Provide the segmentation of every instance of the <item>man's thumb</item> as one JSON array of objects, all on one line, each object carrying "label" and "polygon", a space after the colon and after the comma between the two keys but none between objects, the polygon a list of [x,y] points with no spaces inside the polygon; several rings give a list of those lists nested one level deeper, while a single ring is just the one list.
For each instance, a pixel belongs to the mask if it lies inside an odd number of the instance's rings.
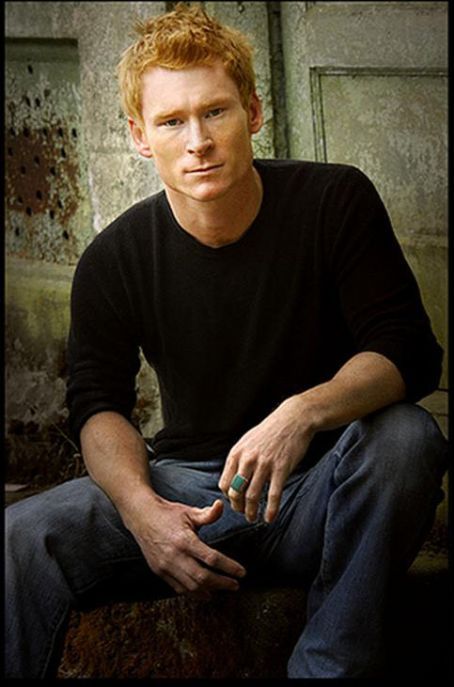
[{"label": "man's thumb", "polygon": [[211,505],[204,508],[193,508],[192,513],[192,517],[194,524],[198,527],[210,524],[218,520],[222,513],[223,509],[223,503],[220,499],[216,499]]}]

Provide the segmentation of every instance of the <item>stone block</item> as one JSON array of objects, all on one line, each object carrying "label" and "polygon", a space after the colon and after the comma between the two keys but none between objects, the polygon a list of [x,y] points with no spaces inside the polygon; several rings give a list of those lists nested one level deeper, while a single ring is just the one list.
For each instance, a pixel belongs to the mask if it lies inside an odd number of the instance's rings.
[{"label": "stone block", "polygon": [[60,678],[242,678],[285,677],[287,660],[304,624],[305,593],[298,589],[277,588],[272,590],[250,590],[216,595],[211,601],[198,600],[187,596],[160,600],[110,604],[85,612],[72,612],[58,674]]}]

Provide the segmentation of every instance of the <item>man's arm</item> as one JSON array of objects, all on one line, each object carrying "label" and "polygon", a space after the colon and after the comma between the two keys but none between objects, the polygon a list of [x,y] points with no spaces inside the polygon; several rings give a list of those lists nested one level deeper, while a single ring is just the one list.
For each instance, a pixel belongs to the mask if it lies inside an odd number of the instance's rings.
[{"label": "man's arm", "polygon": [[201,526],[217,520],[222,512],[222,501],[217,500],[209,507],[203,509],[167,501],[156,494],[151,485],[149,459],[144,440],[131,424],[120,414],[106,411],[91,416],[84,425],[81,432],[81,446],[86,466],[91,477],[109,497],[119,512],[126,527],[132,534],[138,543],[150,568],[161,577],[177,592],[198,592],[213,589],[238,590],[237,577],[242,577],[246,572],[241,565],[206,545],[198,538],[196,530]]},{"label": "man's arm", "polygon": [[[305,455],[312,439],[317,432],[333,429],[347,424],[374,411],[405,398],[405,384],[397,367],[383,355],[372,352],[362,352],[351,358],[331,380],[287,399],[258,425],[246,433],[230,451],[219,484],[222,491],[230,499],[233,509],[244,513],[250,522],[255,520],[261,493],[266,483],[270,483],[265,518],[266,522],[272,522],[277,514],[283,487],[288,477]],[[238,473],[251,480],[246,491],[241,495],[229,488],[233,477]]]},{"label": "man's arm", "polygon": [[101,232],[85,251],[78,264],[74,278],[71,300],[71,330],[68,343],[69,377],[67,397],[72,435],[80,445],[89,474],[112,501],[123,521],[139,545],[150,568],[177,592],[206,590],[211,588],[238,589],[237,579],[244,572],[242,567],[204,544],[197,535],[197,528],[220,518],[223,503],[219,499],[206,509],[195,508],[179,503],[172,503],[158,496],[152,488],[148,453],[144,440],[128,420],[136,400],[135,379],[140,367],[137,313],[130,305],[136,299],[135,278],[141,271],[129,252],[125,250],[120,225],[118,233]]}]

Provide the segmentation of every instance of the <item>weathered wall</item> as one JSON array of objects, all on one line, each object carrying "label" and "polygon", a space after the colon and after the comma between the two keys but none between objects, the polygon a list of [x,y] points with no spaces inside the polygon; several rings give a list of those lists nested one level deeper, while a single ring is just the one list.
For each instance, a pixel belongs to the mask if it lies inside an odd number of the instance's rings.
[{"label": "weathered wall", "polygon": [[[417,277],[435,331],[447,353],[448,335],[447,296],[447,47],[447,2],[329,2],[281,2],[290,156],[358,165],[372,180],[383,198],[404,251]],[[446,354],[440,390],[423,402],[436,413],[442,427],[447,432],[448,388],[448,358]]]},{"label": "weathered wall", "polygon": [[[118,99],[115,68],[119,55],[129,43],[133,18],[162,12],[169,2],[6,2],[7,70],[5,158],[7,163],[7,208],[6,357],[7,431],[13,475],[27,479],[57,477],[59,459],[74,450],[65,437],[65,351],[71,278],[78,256],[94,235],[134,202],[161,188],[151,163],[142,159],[133,148]],[[254,142],[257,156],[286,156],[352,162],[369,174],[383,194],[404,247],[417,275],[438,336],[447,345],[446,245],[446,3],[205,2],[208,11],[249,33],[255,45],[259,92],[264,102],[265,126]],[[159,397],[153,373],[144,366],[140,372],[138,416],[145,433],[152,434],[160,425]],[[445,428],[447,411],[446,390],[428,400]],[[441,388],[447,389],[446,367]]]},{"label": "weathered wall", "polygon": [[[6,235],[7,263],[6,300],[6,425],[11,473],[17,479],[58,479],[59,457],[75,450],[62,434],[66,434],[65,383],[65,349],[69,318],[68,307],[72,274],[80,253],[94,235],[134,202],[160,189],[160,183],[152,164],[139,156],[132,144],[118,98],[115,68],[122,51],[130,44],[133,19],[161,13],[167,7],[165,2],[6,2],[7,70],[6,151],[7,167],[7,212]],[[266,3],[208,2],[210,12],[247,31],[256,46],[258,89],[263,99],[266,123],[254,143],[257,156],[274,156]],[[137,415],[145,434],[153,434],[161,424],[158,390],[153,372],[144,364],[137,381],[140,391]],[[57,451],[49,450],[49,443],[58,444]]]}]

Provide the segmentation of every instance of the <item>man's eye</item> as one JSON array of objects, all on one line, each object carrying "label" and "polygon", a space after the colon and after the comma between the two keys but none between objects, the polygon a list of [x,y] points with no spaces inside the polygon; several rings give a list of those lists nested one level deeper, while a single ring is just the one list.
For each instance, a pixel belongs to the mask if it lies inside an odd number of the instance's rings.
[{"label": "man's eye", "polygon": [[209,118],[218,116],[224,112],[224,108],[218,107],[220,108],[215,108],[209,111],[206,116]]},{"label": "man's eye", "polygon": [[176,126],[182,121],[176,118],[172,118],[174,119],[165,120],[167,121],[163,122],[163,126],[171,128]]}]

